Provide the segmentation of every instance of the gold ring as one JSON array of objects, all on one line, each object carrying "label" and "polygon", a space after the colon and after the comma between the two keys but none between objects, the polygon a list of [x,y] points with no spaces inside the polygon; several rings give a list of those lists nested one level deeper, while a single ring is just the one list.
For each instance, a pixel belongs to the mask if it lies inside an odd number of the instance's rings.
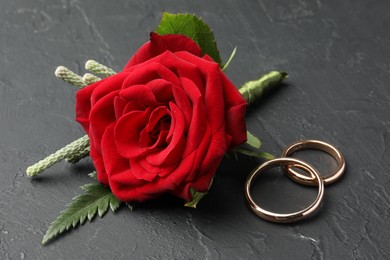
[{"label": "gold ring", "polygon": [[[285,148],[281,156],[282,157],[289,157],[294,153],[301,150],[309,149],[313,149],[322,151],[327,153],[333,157],[338,163],[338,168],[333,172],[326,176],[321,177],[325,185],[331,184],[341,177],[345,169],[345,161],[344,157],[339,150],[335,147],[325,142],[316,140],[302,140],[291,144]],[[290,166],[285,166],[284,170],[290,178],[297,182],[301,184],[315,186],[317,181],[311,176],[306,176],[296,171]]]},{"label": "gold ring", "polygon": [[[314,213],[319,209],[324,193],[324,184],[317,170],[308,164],[300,160],[293,158],[278,158],[276,159],[270,160],[264,163],[258,167],[250,173],[246,180],[245,187],[245,195],[248,202],[251,210],[258,216],[266,220],[273,222],[283,223],[287,223],[297,221],[306,218]],[[255,203],[251,195],[250,190],[253,180],[263,171],[276,166],[295,167],[303,170],[309,173],[316,180],[316,184],[318,184],[318,194],[316,198],[312,204],[306,208],[297,212],[285,214],[275,213],[263,209]]]}]

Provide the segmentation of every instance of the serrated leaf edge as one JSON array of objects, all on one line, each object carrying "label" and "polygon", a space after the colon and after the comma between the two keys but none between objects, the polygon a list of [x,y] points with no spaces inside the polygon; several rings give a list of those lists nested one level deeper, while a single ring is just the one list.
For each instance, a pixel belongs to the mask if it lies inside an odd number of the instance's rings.
[{"label": "serrated leaf edge", "polygon": [[[206,26],[210,33],[212,37],[212,41],[213,48],[215,52],[215,56],[205,51],[202,47],[200,42],[198,38],[200,37],[194,37],[194,35],[185,35],[189,37],[195,41],[201,48],[203,53],[207,54],[211,57],[222,67],[222,61],[215,37],[213,31],[203,19],[194,14],[186,13],[181,13],[175,14],[167,12],[164,12],[161,20],[155,30],[158,34],[163,35],[165,35],[158,32],[161,26],[162,20],[163,22],[166,18],[169,23],[170,27],[171,27],[174,34],[181,34],[173,27],[171,22],[170,17],[177,16],[189,16],[193,19],[190,20],[195,24],[194,19],[195,19],[200,22],[204,26]],[[195,35],[197,35],[196,31]],[[191,33],[194,34],[194,32]]]},{"label": "serrated leaf edge", "polygon": [[[61,220],[67,212],[84,198],[93,194],[90,189],[94,187],[105,188],[101,184],[97,184],[92,183],[79,187],[87,193],[79,195],[72,199],[72,202],[67,205],[65,210],[61,211],[59,216],[52,222],[42,240],[42,244],[45,245],[51,240],[69,229],[74,228],[79,224],[83,225],[87,218],[90,222],[97,213],[102,218],[107,211],[109,206],[114,213],[119,207],[121,203],[108,189],[108,193],[99,198],[81,209],[78,210],[65,220],[63,221]],[[101,203],[107,204],[102,207]],[[86,213],[82,213],[79,211],[86,211]],[[105,203],[101,201],[109,200]],[[79,218],[75,216],[80,215]]]}]

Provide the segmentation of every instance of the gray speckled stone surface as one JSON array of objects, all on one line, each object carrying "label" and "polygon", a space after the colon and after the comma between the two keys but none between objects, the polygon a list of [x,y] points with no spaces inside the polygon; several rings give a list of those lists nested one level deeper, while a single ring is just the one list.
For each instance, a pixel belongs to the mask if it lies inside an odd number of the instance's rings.
[{"label": "gray speckled stone surface", "polygon": [[[390,2],[385,0],[370,1],[272,0],[122,1],[87,1],[1,0],[0,8],[0,259],[240,259],[388,259],[390,252],[390,159],[390,55]],[[222,56],[226,60],[234,46],[238,46],[238,52],[227,73],[237,86],[272,69],[285,70],[291,75],[286,85],[248,112],[248,128],[262,139],[264,150],[277,155],[289,143],[302,138],[315,138],[331,142],[342,150],[347,160],[347,172],[341,181],[325,189],[325,200],[319,213],[313,218],[296,224],[278,225],[258,219],[247,207],[243,192],[245,178],[258,161],[244,158],[239,162],[225,160],[218,171],[215,182],[209,194],[195,210],[182,207],[182,201],[166,197],[141,205],[134,213],[123,207],[115,214],[110,213],[67,234],[44,247],[39,244],[48,226],[71,199],[81,193],[80,186],[91,181],[86,175],[94,168],[87,158],[74,166],[62,162],[33,180],[25,176],[25,168],[50,153],[82,135],[82,130],[74,121],[74,88],[56,80],[53,73],[57,65],[64,65],[79,73],[83,73],[83,64],[90,57],[119,70],[142,43],[148,40],[148,34],[158,23],[163,11],[197,13],[213,28]],[[279,173],[263,175],[256,183],[255,198],[268,208],[281,211],[294,210],[307,204],[315,195],[314,190],[296,185]],[[324,171],[332,160],[321,153],[308,157]]]}]

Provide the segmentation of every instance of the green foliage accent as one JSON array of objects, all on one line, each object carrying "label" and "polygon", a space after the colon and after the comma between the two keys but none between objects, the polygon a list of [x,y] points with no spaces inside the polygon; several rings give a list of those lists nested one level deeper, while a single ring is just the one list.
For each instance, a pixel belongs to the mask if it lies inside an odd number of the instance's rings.
[{"label": "green foliage accent", "polygon": [[101,64],[94,60],[88,60],[85,65],[85,69],[91,71],[91,72],[99,75],[103,75],[105,77],[111,76],[116,74],[116,72],[112,69],[102,64]]},{"label": "green foliage accent", "polygon": [[56,68],[55,75],[57,78],[69,83],[77,87],[82,88],[86,86],[84,82],[83,81],[82,77],[65,67],[64,66],[60,66]]},{"label": "green foliage accent", "polygon": [[199,202],[206,194],[206,193],[197,192],[196,190],[191,187],[190,191],[193,199],[192,200],[192,201],[186,203],[184,206],[193,208],[197,208],[196,207]]},{"label": "green foliage accent", "polygon": [[42,241],[43,246],[46,244],[52,239],[64,232],[72,228],[75,228],[80,222],[81,226],[87,218],[90,222],[97,213],[101,218],[106,213],[109,207],[114,212],[118,209],[121,203],[111,192],[109,189],[100,184],[91,183],[81,187],[85,192],[85,193],[74,198],[64,211],[62,211],[55,221],[51,224]]},{"label": "green foliage accent", "polygon": [[289,77],[286,72],[271,71],[258,79],[246,82],[244,85],[240,87],[239,91],[248,104],[249,105],[253,104],[256,101],[262,98],[265,93],[272,89],[281,85],[282,81]]},{"label": "green foliage accent", "polygon": [[166,12],[164,12],[162,19],[155,31],[157,33],[160,35],[173,34],[181,34],[189,37],[195,41],[199,45],[203,52],[203,54],[207,54],[214,59],[213,60],[221,65],[221,59],[213,33],[209,26],[202,20],[198,17],[194,15],[190,14],[173,14]]},{"label": "green foliage accent", "polygon": [[96,180],[97,180],[97,173],[98,172],[94,171],[90,173],[89,172],[88,176]]},{"label": "green foliage accent", "polygon": [[228,68],[236,53],[237,47],[237,45],[233,50],[226,64],[222,67],[222,71],[224,71]]},{"label": "green foliage accent", "polygon": [[[237,148],[233,148],[232,151],[235,155],[238,153],[240,153],[249,156],[263,159],[270,160],[275,158],[276,157],[271,154],[266,152],[261,152],[249,150],[241,147],[235,147]],[[237,160],[237,157],[236,158]]]},{"label": "green foliage accent", "polygon": [[253,147],[254,148],[259,149],[261,145],[261,141],[255,136],[248,131],[247,132],[247,140],[246,144],[247,144]]},{"label": "green foliage accent", "polygon": [[258,154],[258,158],[262,158],[267,160],[271,160],[276,158],[275,156],[269,153],[265,152],[259,152]]},{"label": "green foliage accent", "polygon": [[35,164],[27,168],[26,171],[27,175],[31,177],[35,177],[46,169],[66,158],[71,158],[72,161],[77,157],[84,153],[82,152],[89,147],[89,138],[87,134],[62,148],[58,150],[54,153],[41,160]]}]

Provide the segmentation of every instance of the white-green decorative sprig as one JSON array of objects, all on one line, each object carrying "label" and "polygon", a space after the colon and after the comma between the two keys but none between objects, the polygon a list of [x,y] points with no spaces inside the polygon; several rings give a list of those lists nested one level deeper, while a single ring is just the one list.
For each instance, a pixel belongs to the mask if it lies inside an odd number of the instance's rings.
[{"label": "white-green decorative sprig", "polygon": [[86,86],[86,85],[83,80],[83,78],[67,68],[63,66],[58,66],[55,72],[55,75],[57,78],[69,83],[80,88],[82,88]]},{"label": "white-green decorative sprig", "polygon": [[102,79],[92,74],[88,73],[86,73],[82,78],[82,79],[84,83],[84,84],[89,85],[98,81]]},{"label": "white-green decorative sprig", "polygon": [[29,177],[34,177],[46,169],[59,162],[64,159],[69,158],[68,161],[75,161],[80,158],[80,156],[85,154],[84,151],[89,148],[89,139],[87,135],[86,135],[69,144],[35,164],[27,168],[26,172]]},{"label": "white-green decorative sprig", "polygon": [[105,76],[106,77],[116,74],[116,72],[110,68],[97,62],[93,60],[88,60],[85,65],[86,70],[88,70],[96,74]]},{"label": "white-green decorative sprig", "polygon": [[[59,162],[65,159],[67,161],[71,163],[75,163],[84,158],[88,156],[90,151],[89,140],[88,136],[85,135],[62,148],[52,154],[41,160],[37,163],[27,168],[26,172],[28,176],[33,177],[37,176],[41,172]],[[74,72],[63,66],[59,66],[55,71],[55,75],[57,78],[69,83],[81,89],[86,86],[98,81],[102,79],[90,73],[86,73],[83,77],[80,76]],[[116,74],[116,72],[108,67],[97,62],[93,60],[88,60],[86,63],[85,68],[91,72],[105,77]]]},{"label": "white-green decorative sprig", "polygon": [[[83,224],[87,218],[90,222],[97,213],[101,218],[110,207],[114,213],[122,203],[112,193],[109,189],[97,183],[85,185],[81,187],[85,192],[84,194],[77,196],[50,226],[43,239],[42,244],[46,244],[52,239],[69,229],[75,227],[79,224]],[[67,162],[74,163],[89,155],[90,149],[89,135],[85,135],[62,148],[35,164],[27,168],[26,172],[29,177],[34,177],[53,165],[65,159]],[[54,71],[57,78],[69,83],[81,89],[82,88],[102,79],[90,73],[85,73],[83,77],[78,75],[64,66],[60,66]],[[106,77],[117,73],[115,71],[93,60],[88,60],[85,66],[90,72]],[[96,171],[89,175],[96,180]]]}]

